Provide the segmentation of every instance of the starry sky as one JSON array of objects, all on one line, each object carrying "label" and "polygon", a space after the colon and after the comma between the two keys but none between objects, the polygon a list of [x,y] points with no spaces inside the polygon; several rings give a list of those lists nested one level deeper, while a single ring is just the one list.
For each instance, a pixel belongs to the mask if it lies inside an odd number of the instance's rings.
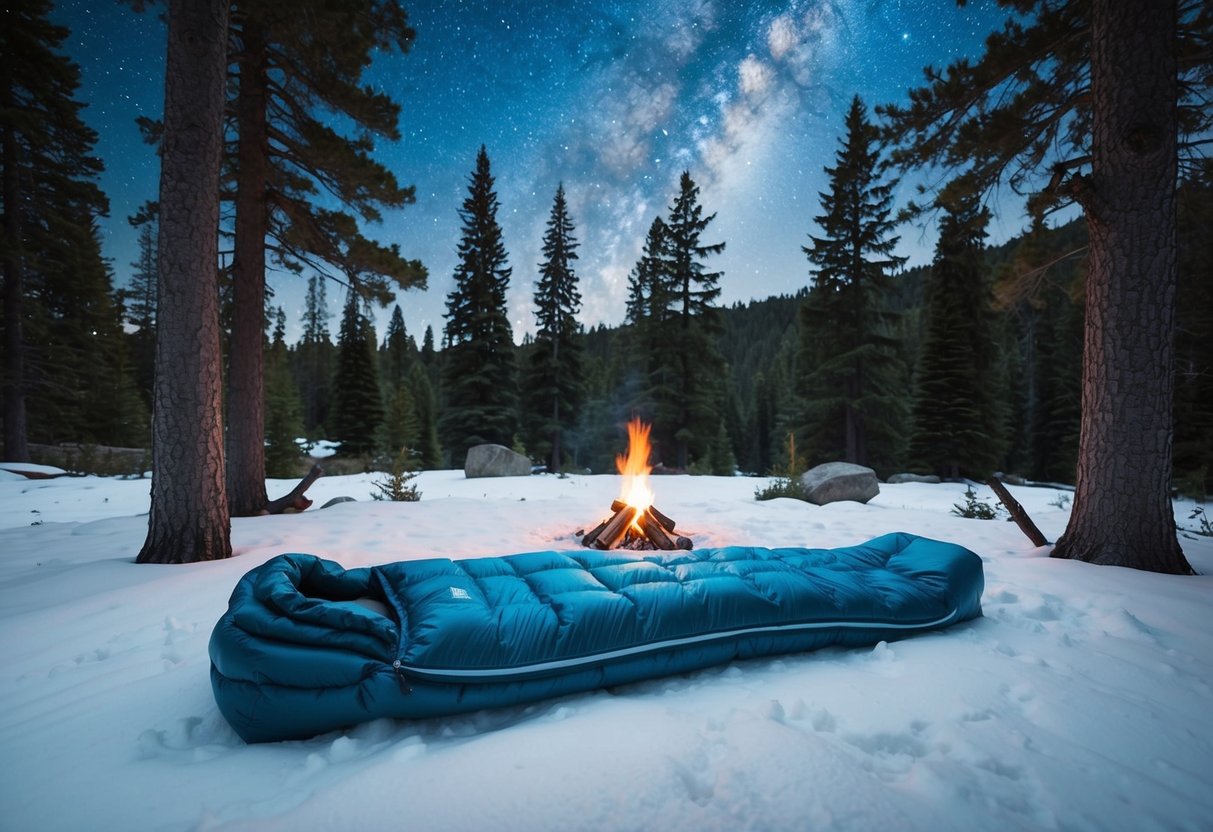
[{"label": "starry sky", "polygon": [[[923,66],[980,54],[984,38],[1006,18],[992,0],[972,0],[962,9],[952,0],[517,0],[426,0],[404,3],[418,38],[408,55],[378,55],[365,78],[402,104],[401,141],[380,143],[374,155],[404,183],[416,186],[417,204],[385,213],[383,223],[365,229],[374,239],[399,243],[405,256],[419,258],[430,269],[429,289],[398,294],[408,330],[419,340],[428,325],[440,340],[460,232],[458,213],[481,143],[491,159],[512,278],[508,301],[516,338],[534,329],[532,300],[542,236],[557,185],[563,182],[579,241],[583,324],[619,324],[624,316],[627,281],[653,217],[667,214],[683,169],[699,184],[705,213],[717,213],[703,240],[728,246],[707,265],[722,272],[722,304],[794,292],[809,282],[808,262],[801,249],[808,241],[842,131],[844,113],[856,93],[869,105],[904,101],[907,87],[921,83]],[[84,118],[101,136],[96,150],[107,166],[100,184],[111,200],[110,216],[102,221],[103,247],[120,286],[127,280],[137,253],[136,235],[125,219],[158,191],[158,160],[135,128],[135,116],[159,117],[162,108],[165,30],[156,10],[138,15],[115,0],[65,0],[51,16],[72,30],[63,48],[81,66]],[[268,276],[276,301],[288,310],[288,341],[298,337],[306,280],[278,271]],[[899,251],[914,265],[929,262],[935,236],[929,227],[903,226]],[[990,230],[994,243],[1012,236],[1024,225],[1020,210],[1002,210]],[[344,291],[330,284],[329,307],[337,314]],[[908,200],[916,182],[906,180],[897,193]],[[381,338],[391,307],[377,321]]]}]

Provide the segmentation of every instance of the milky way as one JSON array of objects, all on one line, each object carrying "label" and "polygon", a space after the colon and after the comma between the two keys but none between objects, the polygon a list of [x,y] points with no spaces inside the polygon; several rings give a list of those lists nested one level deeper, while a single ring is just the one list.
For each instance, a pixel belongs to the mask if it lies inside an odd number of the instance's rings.
[{"label": "milky way", "polygon": [[[904,100],[906,87],[921,83],[923,66],[980,54],[982,41],[1006,16],[991,2],[970,2],[961,10],[950,0],[827,0],[742,3],[725,0],[618,0],[614,2],[471,2],[405,3],[418,38],[410,54],[377,57],[366,78],[402,104],[401,141],[379,144],[375,156],[417,192],[417,204],[387,214],[366,232],[423,261],[430,269],[429,289],[399,294],[409,331],[419,337],[428,324],[440,335],[459,234],[458,209],[480,144],[486,145],[497,181],[501,221],[513,276],[509,303],[517,337],[533,328],[532,295],[542,233],[557,185],[563,181],[580,240],[583,322],[616,324],[623,318],[627,279],[653,217],[667,212],[683,169],[699,183],[704,211],[717,213],[704,241],[727,243],[726,251],[708,264],[722,272],[722,303],[793,292],[809,283],[808,262],[799,248],[807,242],[839,141],[844,111],[856,93],[869,105]],[[162,103],[164,27],[155,10],[138,15],[121,4],[77,1],[60,4],[52,18],[72,28],[65,49],[82,66],[85,119],[102,135],[97,150],[108,167],[101,184],[111,199],[110,217],[103,221],[104,249],[121,284],[135,258],[135,236],[125,219],[157,190],[158,164],[133,124],[136,115],[158,117]],[[297,334],[304,280],[281,272],[269,279]],[[905,227],[900,251],[917,264],[930,260],[931,230]],[[1018,228],[1018,217],[1003,217],[1004,233]],[[343,296],[334,288],[329,301],[335,310]]]}]

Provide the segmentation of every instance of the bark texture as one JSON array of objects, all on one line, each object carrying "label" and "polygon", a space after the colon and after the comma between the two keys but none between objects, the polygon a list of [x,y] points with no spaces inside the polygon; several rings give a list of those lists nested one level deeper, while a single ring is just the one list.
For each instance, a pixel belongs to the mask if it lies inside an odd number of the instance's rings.
[{"label": "bark texture", "polygon": [[153,471],[148,535],[137,562],[178,563],[225,558],[231,555],[229,510],[224,481],[217,240],[228,11],[227,0],[170,0],[160,195],[159,278],[153,429]]},{"label": "bark texture", "polygon": [[265,286],[265,240],[268,223],[266,188],[269,166],[266,105],[267,89],[265,38],[256,21],[245,21],[239,77],[236,217],[233,266],[234,309],[228,371],[227,476],[228,494],[232,515],[251,516],[263,512],[268,504],[265,483],[264,346]]},{"label": "bark texture", "polygon": [[1193,572],[1178,543],[1170,494],[1172,463],[1173,339],[1176,283],[1177,73],[1175,54],[1177,9],[1175,0],[1094,0],[1092,8],[1092,85],[1093,107],[1092,170],[1082,195],[1090,232],[1090,257],[1087,281],[1080,440],[1076,492],[1070,522],[1052,555],[1181,575]]}]

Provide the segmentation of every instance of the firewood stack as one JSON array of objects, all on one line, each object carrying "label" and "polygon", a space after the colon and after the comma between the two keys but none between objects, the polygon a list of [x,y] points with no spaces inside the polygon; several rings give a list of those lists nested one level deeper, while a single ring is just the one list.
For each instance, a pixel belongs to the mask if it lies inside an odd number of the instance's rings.
[{"label": "firewood stack", "polygon": [[613,514],[609,519],[601,523],[582,537],[582,545],[603,550],[614,548],[621,548],[637,550],[657,550],[692,549],[694,541],[684,536],[673,536],[675,521],[651,506],[638,513],[637,509],[619,500],[615,500],[611,506]]}]

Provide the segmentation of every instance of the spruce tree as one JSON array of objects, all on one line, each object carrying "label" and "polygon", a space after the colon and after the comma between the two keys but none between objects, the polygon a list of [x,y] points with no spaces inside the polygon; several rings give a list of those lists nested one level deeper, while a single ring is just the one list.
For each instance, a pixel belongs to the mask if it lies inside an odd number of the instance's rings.
[{"label": "spruce tree", "polygon": [[990,214],[974,200],[962,200],[948,210],[939,224],[939,239],[926,290],[926,334],[919,360],[909,457],[913,464],[948,479],[963,475],[983,479],[992,473],[999,460],[1001,419],[991,382],[995,370],[990,305],[983,260],[983,241]]},{"label": "spruce tree", "polygon": [[560,471],[563,464],[562,435],[572,428],[584,396],[584,386],[581,371],[581,331],[576,316],[580,309],[581,298],[572,261],[577,259],[573,222],[569,217],[562,184],[557,190],[543,240],[543,262],[539,263],[540,277],[534,296],[537,330],[524,385],[528,414],[528,442],[533,452],[544,454],[550,471]]},{"label": "spruce tree", "polygon": [[905,260],[891,254],[899,239],[892,234],[891,206],[894,183],[884,177],[877,131],[868,119],[865,104],[856,95],[845,119],[846,132],[832,166],[825,169],[830,181],[829,190],[821,195],[823,214],[815,218],[823,234],[811,237],[812,245],[801,248],[816,268],[813,283],[800,311],[801,341],[798,388],[802,404],[801,428],[807,451],[818,463],[835,459],[886,469],[898,464],[904,430],[906,393],[897,384],[904,374],[892,328],[893,314],[888,310],[889,272]]},{"label": "spruce tree", "polygon": [[338,442],[341,454],[352,456],[364,456],[372,453],[376,446],[376,438],[384,417],[384,411],[374,351],[375,340],[370,322],[362,311],[359,293],[351,287],[348,292],[338,338],[335,372],[332,384],[332,404],[330,416],[330,438]]},{"label": "spruce tree", "polygon": [[[661,426],[674,423],[677,393],[674,368],[663,353],[668,340],[668,322],[671,317],[670,283],[666,256],[667,236],[665,222],[659,216],[653,220],[647,233],[641,256],[630,275],[626,320],[633,330],[628,342],[628,353],[634,374],[625,386],[627,406],[631,414]],[[664,439],[662,430],[650,437],[654,447],[654,459],[660,462],[667,451],[672,463],[674,450],[673,441]]]},{"label": "spruce tree", "polygon": [[413,363],[419,359],[418,350],[412,338],[406,330],[400,305],[395,305],[384,339],[382,351],[381,376],[386,389],[391,390],[403,383],[408,376]]},{"label": "spruce tree", "polygon": [[448,294],[442,374],[445,405],[439,425],[441,439],[455,466],[461,468],[468,448],[476,444],[491,443],[512,447],[516,428],[517,397],[512,331],[507,313],[506,294],[511,273],[497,216],[498,202],[486,149],[481,145],[465,199],[459,212],[463,226],[454,276],[455,288]]},{"label": "spruce tree", "polygon": [[724,252],[725,243],[704,244],[701,236],[716,214],[704,215],[699,200],[699,188],[685,170],[680,177],[679,190],[665,222],[665,276],[672,333],[666,333],[666,348],[660,353],[673,375],[674,396],[671,422],[654,426],[673,438],[678,468],[687,468],[694,457],[705,455],[717,440],[722,419],[724,364],[715,341],[720,331],[716,301],[720,293],[718,282],[723,273],[706,271],[703,259]]},{"label": "spruce tree", "polygon": [[436,351],[435,351],[433,327],[427,325],[424,335],[420,352],[422,362],[428,366],[434,364]]},{"label": "spruce tree", "polygon": [[[19,0],[0,10],[0,145],[2,149],[3,244],[0,248],[3,271],[3,383],[4,457],[13,460],[28,460],[29,402],[32,388],[47,380],[47,348],[59,341],[58,329],[74,326],[61,313],[84,299],[70,285],[69,262],[79,266],[82,253],[73,248],[93,236],[93,219],[107,210],[107,200],[95,183],[104,166],[92,153],[98,136],[79,117],[84,104],[74,99],[80,83],[80,68],[60,51],[69,31],[48,21],[52,3],[41,0]],[[99,281],[90,281],[94,302],[102,301]],[[94,275],[100,263],[85,265]],[[43,363],[32,368],[26,363],[32,359]]]}]

